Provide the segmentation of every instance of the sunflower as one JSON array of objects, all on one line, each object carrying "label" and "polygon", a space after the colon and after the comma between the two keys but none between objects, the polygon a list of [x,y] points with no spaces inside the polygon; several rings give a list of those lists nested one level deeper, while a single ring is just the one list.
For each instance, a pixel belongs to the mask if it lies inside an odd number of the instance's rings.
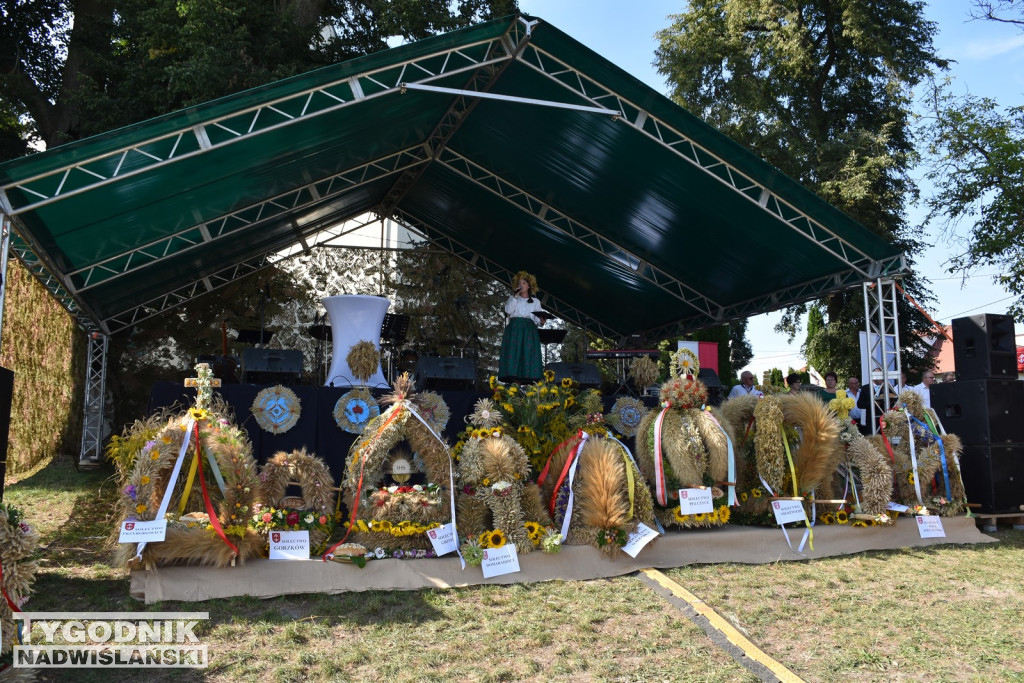
[{"label": "sunflower", "polygon": [[524,526],[529,536],[533,537],[540,533],[541,526],[536,522],[528,521],[524,522]]},{"label": "sunflower", "polygon": [[564,409],[568,409],[574,405],[575,405],[574,397],[570,396],[564,401],[563,407]]},{"label": "sunflower", "polygon": [[848,513],[844,510],[838,510],[835,515],[836,523],[843,525],[847,524],[849,521],[849,517]]},{"label": "sunflower", "polygon": [[689,521],[691,515],[682,514],[678,507],[673,510],[675,522],[676,521],[680,523],[685,523]]},{"label": "sunflower", "polygon": [[829,512],[825,512],[820,516],[819,521],[824,524],[831,525],[835,523],[835,517],[833,513]]},{"label": "sunflower", "polygon": [[561,386],[566,389],[570,388],[572,385],[572,379],[567,377],[561,380]]},{"label": "sunflower", "polygon": [[727,505],[723,505],[717,508],[717,512],[718,522],[722,524],[727,524],[731,516],[731,510]]},{"label": "sunflower", "polygon": [[489,378],[489,387],[492,391],[496,389],[498,385],[498,381],[496,376],[492,375]]},{"label": "sunflower", "polygon": [[748,493],[746,492],[741,492],[740,495],[740,499],[741,503],[745,503],[747,501],[748,497]]},{"label": "sunflower", "polygon": [[490,533],[489,543],[491,548],[500,548],[504,546],[506,542],[505,536],[500,529],[496,529]]},{"label": "sunflower", "polygon": [[490,540],[490,531],[483,531],[479,536],[477,540],[478,543],[481,548],[488,548]]},{"label": "sunflower", "polygon": [[548,383],[554,382],[555,377],[555,372],[549,369],[543,372],[544,381]]},{"label": "sunflower", "polygon": [[856,520],[852,523],[851,527],[865,527],[869,525],[863,520]]}]

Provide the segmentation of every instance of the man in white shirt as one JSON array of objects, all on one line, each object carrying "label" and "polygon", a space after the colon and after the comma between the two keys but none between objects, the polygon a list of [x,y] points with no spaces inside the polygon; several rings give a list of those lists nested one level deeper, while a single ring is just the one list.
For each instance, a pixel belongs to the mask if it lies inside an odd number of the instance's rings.
[{"label": "man in white shirt", "polygon": [[737,385],[733,386],[727,398],[731,399],[739,396],[752,395],[759,397],[764,397],[763,392],[755,388],[754,379],[754,375],[749,371],[743,371],[740,377],[741,383]]},{"label": "man in white shirt", "polygon": [[934,372],[930,370],[926,370],[922,376],[922,381],[920,384],[912,386],[911,389],[921,396],[923,406],[928,409],[931,409],[930,394],[930,386],[935,383],[935,377]]}]

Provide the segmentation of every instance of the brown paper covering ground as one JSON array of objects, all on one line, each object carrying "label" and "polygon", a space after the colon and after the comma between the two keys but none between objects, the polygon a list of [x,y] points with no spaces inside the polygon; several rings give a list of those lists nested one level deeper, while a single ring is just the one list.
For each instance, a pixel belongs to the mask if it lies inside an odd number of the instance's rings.
[{"label": "brown paper covering ground", "polygon": [[[480,567],[462,567],[454,553],[441,558],[413,560],[371,560],[363,570],[351,564],[328,562],[316,558],[308,561],[252,560],[241,566],[221,568],[169,567],[135,571],[131,573],[131,596],[150,605],[164,600],[197,601],[236,596],[271,597],[290,594],[355,592],[370,590],[409,590],[458,587],[477,584],[525,583],[554,580],[583,580],[623,575],[644,568],[672,568],[691,564],[732,563],[754,564],[820,558],[867,551],[931,545],[997,542],[977,529],[974,518],[942,518],[946,538],[920,539],[914,518],[900,518],[894,527],[851,528],[844,526],[815,526],[813,551],[805,548],[803,557],[789,549],[780,529],[732,526],[715,529],[671,532],[652,541],[633,559],[621,552],[614,561],[592,546],[565,546],[557,555],[535,552],[519,556],[521,572],[484,579]],[[804,534],[801,528],[788,530],[794,549]]]}]

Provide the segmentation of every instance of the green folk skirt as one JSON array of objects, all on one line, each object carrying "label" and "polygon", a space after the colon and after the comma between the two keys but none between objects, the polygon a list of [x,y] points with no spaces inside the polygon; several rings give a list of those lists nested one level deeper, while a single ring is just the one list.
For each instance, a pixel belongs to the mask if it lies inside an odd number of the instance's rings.
[{"label": "green folk skirt", "polygon": [[542,377],[542,367],[539,337],[536,325],[530,318],[515,317],[511,319],[504,332],[502,342],[498,377],[503,381],[536,381]]}]

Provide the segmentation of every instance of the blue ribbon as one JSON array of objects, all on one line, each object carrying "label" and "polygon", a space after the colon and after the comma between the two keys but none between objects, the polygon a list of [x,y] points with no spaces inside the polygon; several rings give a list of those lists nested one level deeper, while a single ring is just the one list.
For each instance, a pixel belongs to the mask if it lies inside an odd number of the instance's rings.
[{"label": "blue ribbon", "polygon": [[[940,451],[940,458],[944,480],[946,496],[947,501],[952,501],[951,491],[948,470],[947,460],[943,443],[941,437],[928,425],[916,418],[908,412],[907,415],[912,421],[930,433],[934,435]],[[912,433],[909,438],[913,438]]]}]

